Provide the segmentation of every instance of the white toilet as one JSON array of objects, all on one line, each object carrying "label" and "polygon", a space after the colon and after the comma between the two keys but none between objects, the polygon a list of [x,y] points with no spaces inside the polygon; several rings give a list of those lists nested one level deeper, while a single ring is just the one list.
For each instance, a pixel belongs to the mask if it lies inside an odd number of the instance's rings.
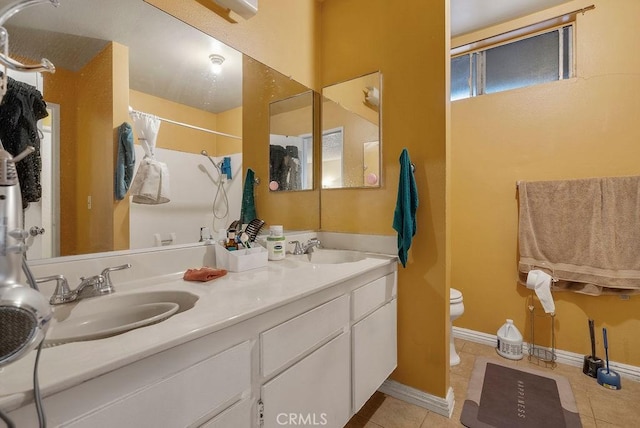
[{"label": "white toilet", "polygon": [[463,297],[461,292],[458,290],[450,287],[450,366],[454,366],[460,363],[460,357],[456,351],[454,343],[453,330],[453,321],[462,315],[464,311]]}]

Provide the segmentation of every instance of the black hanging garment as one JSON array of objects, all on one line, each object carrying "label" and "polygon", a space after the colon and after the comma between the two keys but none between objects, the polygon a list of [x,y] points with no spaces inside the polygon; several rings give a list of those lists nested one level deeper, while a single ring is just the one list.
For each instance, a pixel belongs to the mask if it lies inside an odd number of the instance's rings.
[{"label": "black hanging garment", "polygon": [[41,93],[34,87],[28,84],[17,81],[9,77],[6,92],[0,105],[0,140],[6,151],[15,156],[25,150],[29,145],[34,147],[35,151],[17,163],[16,167],[21,188],[23,210],[27,207],[29,202],[36,202],[40,200],[42,193],[40,178],[41,171],[40,140],[37,127],[37,121],[48,116],[46,109],[46,104]]}]

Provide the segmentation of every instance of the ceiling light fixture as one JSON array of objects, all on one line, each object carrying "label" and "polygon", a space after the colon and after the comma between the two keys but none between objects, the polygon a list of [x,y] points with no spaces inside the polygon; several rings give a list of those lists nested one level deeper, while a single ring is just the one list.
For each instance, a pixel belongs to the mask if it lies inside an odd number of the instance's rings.
[{"label": "ceiling light fixture", "polygon": [[225,60],[224,56],[217,54],[210,54],[209,58],[212,64],[212,72],[215,74],[219,74],[222,70],[222,64]]}]

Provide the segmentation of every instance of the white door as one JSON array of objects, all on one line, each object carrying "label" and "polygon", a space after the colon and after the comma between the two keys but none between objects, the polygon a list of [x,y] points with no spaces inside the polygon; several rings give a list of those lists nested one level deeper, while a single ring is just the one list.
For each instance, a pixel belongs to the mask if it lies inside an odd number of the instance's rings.
[{"label": "white door", "polygon": [[[30,203],[28,207],[24,212],[23,223],[25,231],[33,230],[34,235],[30,235],[27,241],[28,248],[27,259],[31,260],[54,257],[59,255],[59,240],[57,232],[59,212],[58,206],[59,172],[58,153],[59,131],[59,106],[54,104],[48,104],[49,117],[38,122],[41,140],[41,153],[42,169],[41,174],[42,196],[40,201]],[[9,70],[8,75],[17,80],[32,85],[42,92],[43,82],[41,73],[26,73]]]}]

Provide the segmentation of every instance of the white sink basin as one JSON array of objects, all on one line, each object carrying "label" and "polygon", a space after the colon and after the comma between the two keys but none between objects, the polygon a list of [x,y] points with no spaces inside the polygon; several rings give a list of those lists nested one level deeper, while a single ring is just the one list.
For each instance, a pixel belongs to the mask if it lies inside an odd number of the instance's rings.
[{"label": "white sink basin", "polygon": [[65,343],[79,341],[94,340],[116,335],[138,328],[161,322],[178,313],[192,308],[198,299],[196,295],[183,291],[148,291],[128,294],[115,294],[108,296],[97,297],[54,307],[54,319],[48,331],[44,342],[45,346],[53,346]]},{"label": "white sink basin", "polygon": [[297,256],[300,260],[316,264],[338,264],[356,262],[365,259],[366,255],[363,252],[348,250],[318,249],[315,249],[312,253],[305,255]]}]

